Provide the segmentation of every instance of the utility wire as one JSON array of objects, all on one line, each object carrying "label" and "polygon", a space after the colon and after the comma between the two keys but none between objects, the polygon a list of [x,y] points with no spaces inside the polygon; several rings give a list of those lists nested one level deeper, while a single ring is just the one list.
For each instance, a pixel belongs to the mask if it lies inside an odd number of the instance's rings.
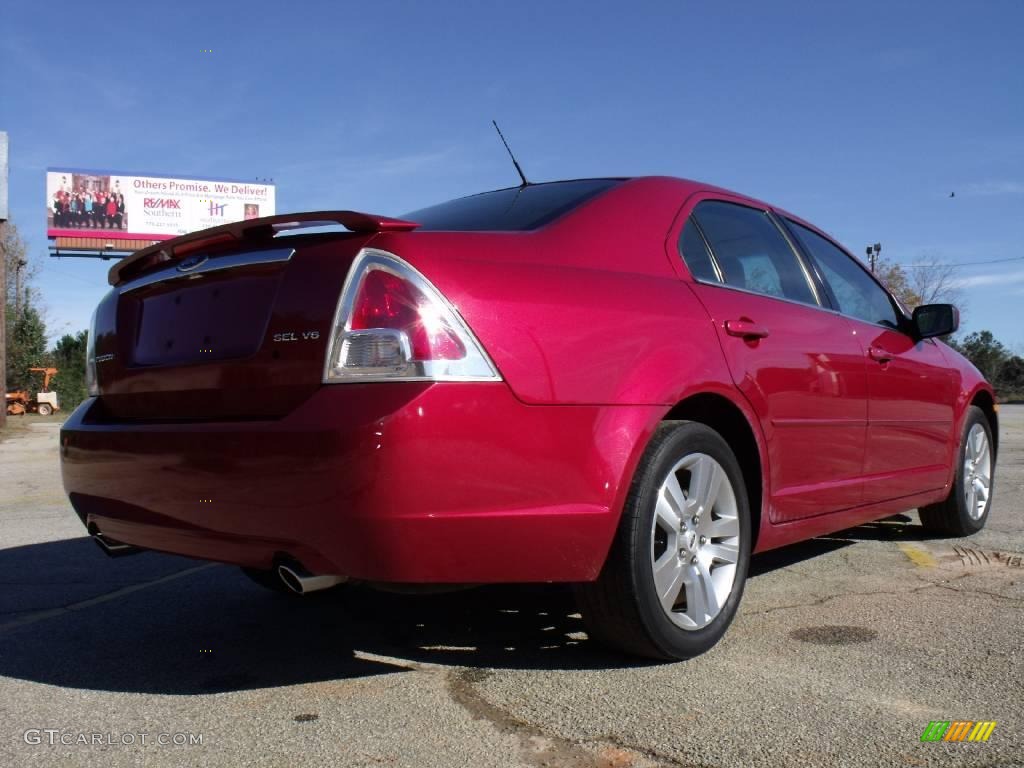
[{"label": "utility wire", "polygon": [[1024,260],[1024,256],[1019,256],[1000,259],[971,262],[956,263],[934,262],[933,264],[923,263],[898,263],[898,266],[905,267],[929,266],[961,268],[1018,261]]},{"label": "utility wire", "polygon": [[69,278],[94,286],[99,286],[101,287],[106,285],[106,279],[105,275],[101,275],[99,280],[92,280],[62,269],[57,268],[50,264],[46,264],[46,270],[57,273],[59,277]]}]

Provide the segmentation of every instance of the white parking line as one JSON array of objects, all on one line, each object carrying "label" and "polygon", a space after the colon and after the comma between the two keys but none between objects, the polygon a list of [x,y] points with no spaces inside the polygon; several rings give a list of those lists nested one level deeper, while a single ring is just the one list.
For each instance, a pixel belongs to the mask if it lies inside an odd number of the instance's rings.
[{"label": "white parking line", "polygon": [[215,567],[219,563],[208,563],[203,565],[183,570],[154,580],[127,586],[102,595],[81,601],[62,607],[35,612],[0,623],[0,632],[22,626],[28,625],[74,611],[87,609],[128,595],[139,591],[153,587]]}]

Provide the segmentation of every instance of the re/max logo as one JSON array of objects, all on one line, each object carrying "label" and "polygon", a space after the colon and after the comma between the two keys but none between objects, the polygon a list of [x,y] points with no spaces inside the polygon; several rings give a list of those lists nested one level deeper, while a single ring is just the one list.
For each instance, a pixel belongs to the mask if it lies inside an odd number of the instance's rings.
[{"label": "re/max logo", "polygon": [[957,742],[967,741],[972,742],[984,742],[988,740],[997,723],[993,721],[931,721],[925,729],[920,738],[921,742],[934,742],[938,741]]},{"label": "re/max logo", "polygon": [[157,198],[144,198],[144,208],[168,208],[181,209],[181,200],[177,199]]}]

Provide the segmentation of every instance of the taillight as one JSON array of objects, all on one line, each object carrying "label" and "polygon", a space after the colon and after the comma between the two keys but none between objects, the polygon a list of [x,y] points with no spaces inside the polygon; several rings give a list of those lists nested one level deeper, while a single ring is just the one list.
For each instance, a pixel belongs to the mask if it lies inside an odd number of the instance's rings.
[{"label": "taillight", "polygon": [[95,345],[97,308],[92,315],[88,332],[86,348],[86,361],[85,380],[88,396],[96,396],[100,395],[96,370],[96,364]]},{"label": "taillight", "polygon": [[435,304],[412,284],[398,275],[379,269],[372,269],[365,274],[358,289],[350,322],[350,330],[390,329],[404,332],[408,338],[412,360],[458,360],[465,357],[467,351],[456,333],[435,309]]},{"label": "taillight", "polygon": [[353,263],[340,298],[331,338],[324,380],[330,382],[386,380],[500,380],[499,374],[457,312],[422,274],[400,258],[384,251],[363,249]]}]

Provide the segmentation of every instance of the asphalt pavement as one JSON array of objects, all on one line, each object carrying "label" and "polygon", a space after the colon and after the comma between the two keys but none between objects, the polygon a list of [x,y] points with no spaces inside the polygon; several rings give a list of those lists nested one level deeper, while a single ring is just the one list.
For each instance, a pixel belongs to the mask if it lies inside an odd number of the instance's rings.
[{"label": "asphalt pavement", "polygon": [[[300,598],[266,592],[233,568],[153,553],[109,560],[87,537],[60,490],[56,423],[35,422],[0,441],[0,765],[165,766],[530,766],[618,768],[629,766],[1024,766],[1024,406],[1004,406],[995,502],[986,530],[969,539],[936,539],[923,534],[915,512],[755,557],[740,612],[721,644],[697,660],[667,665],[636,662],[603,651],[588,641],[568,590],[560,586],[494,587],[443,595],[413,597],[346,588]],[[921,742],[921,733],[934,721],[996,721],[985,743]]]}]

